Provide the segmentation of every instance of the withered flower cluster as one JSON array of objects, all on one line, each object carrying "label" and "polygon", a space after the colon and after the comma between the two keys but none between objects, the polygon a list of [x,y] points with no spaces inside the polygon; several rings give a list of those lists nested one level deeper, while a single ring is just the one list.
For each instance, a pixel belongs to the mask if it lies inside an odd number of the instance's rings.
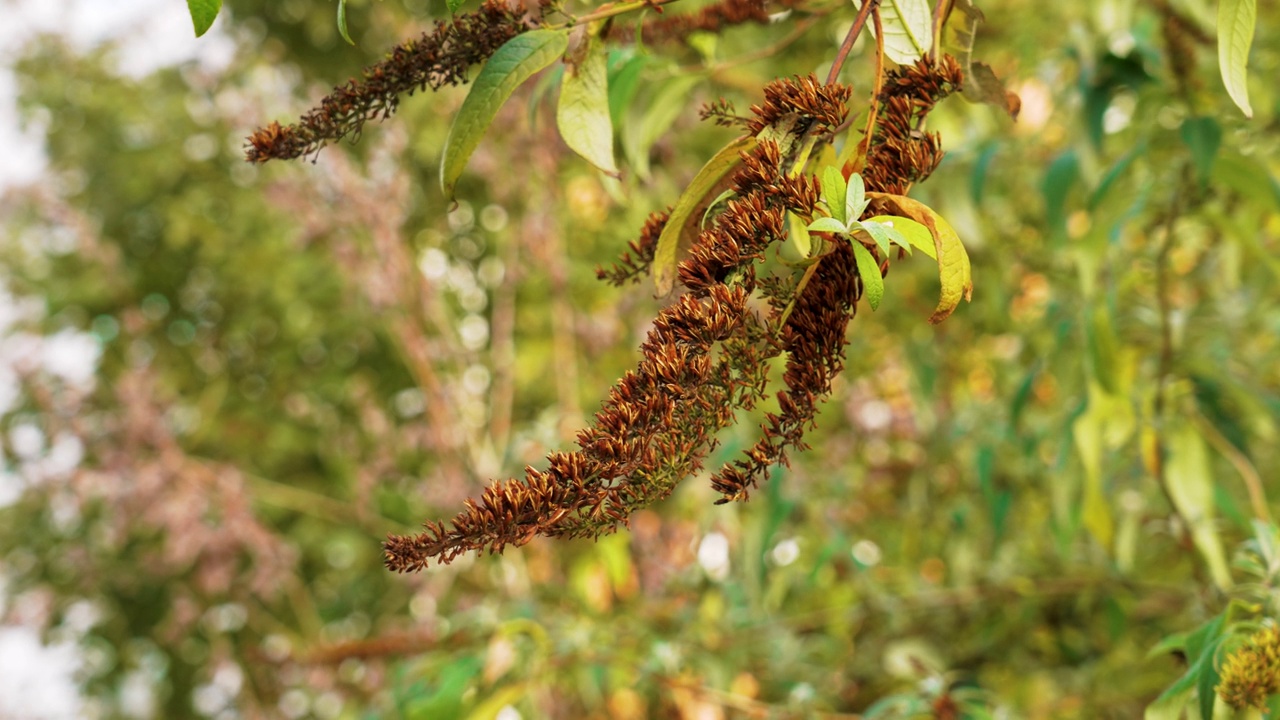
[{"label": "withered flower cluster", "polygon": [[961,87],[963,74],[959,64],[948,54],[935,63],[926,56],[915,65],[896,68],[886,74],[880,100],[882,104],[875,132],[870,143],[866,165],[862,175],[869,190],[905,195],[911,185],[928,177],[936,168],[943,155],[938,134],[919,131],[922,121],[938,102]]},{"label": "withered flower cluster", "polygon": [[[508,545],[521,545],[536,537],[593,537],[618,530],[635,510],[670,494],[678,482],[700,470],[716,443],[715,433],[733,423],[736,410],[753,408],[769,391],[768,360],[786,352],[788,357],[776,412],[767,413],[760,439],[737,460],[713,473],[712,484],[722,496],[718,503],[745,499],[775,464],[786,464],[788,450],[805,448],[804,435],[843,364],[846,329],[862,291],[851,246],[835,242],[800,293],[794,277],[756,276],[768,248],[786,237],[786,212],[812,218],[821,195],[815,178],[789,171],[793,158],[773,140],[759,139],[731,180],[733,196],[698,237],[678,273],[687,292],[660,313],[641,348],[642,360],[611,391],[591,426],[577,434],[578,451],[550,453],[546,471],[527,467],[524,478],[494,483],[448,523],[428,522],[422,534],[390,537],[385,545],[385,564],[394,571],[417,571],[431,562],[447,563],[471,549],[499,552]],[[784,126],[797,135],[826,133],[844,122],[851,89],[807,77],[773,81],[748,124],[752,134]],[[940,153],[921,155],[893,156],[890,150],[917,147],[909,133],[904,141],[894,128],[877,134],[874,161],[883,165],[871,189],[895,189],[890,171],[919,179],[935,168]],[[926,63],[901,73],[908,80],[886,90],[887,97],[907,97],[913,119],[956,84],[959,72],[953,61],[939,69]],[[598,275],[621,285],[647,271],[668,214],[655,213],[619,265]],[[757,293],[769,310],[761,313],[749,301]],[[920,82],[925,91],[908,93],[907,82]]]},{"label": "withered flower cluster", "polygon": [[449,22],[437,21],[433,30],[395,47],[384,60],[365,69],[361,80],[352,79],[325,98],[294,125],[282,126],[276,122],[259,129],[248,138],[247,161],[260,163],[273,159],[292,159],[313,154],[325,146],[349,136],[357,138],[368,120],[389,117],[397,109],[401,95],[421,90],[465,83],[467,69],[487,59],[509,40],[530,28],[523,12],[500,0],[487,0],[476,12],[458,14]]}]

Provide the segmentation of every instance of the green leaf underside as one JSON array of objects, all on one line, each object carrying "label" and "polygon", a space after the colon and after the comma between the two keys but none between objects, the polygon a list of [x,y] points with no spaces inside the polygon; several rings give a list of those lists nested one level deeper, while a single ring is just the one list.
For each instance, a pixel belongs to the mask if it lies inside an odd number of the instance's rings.
[{"label": "green leaf underside", "polygon": [[884,282],[877,263],[868,250],[860,242],[852,242],[858,271],[864,285],[864,295],[873,311],[878,308],[884,294]]},{"label": "green leaf underside", "polygon": [[880,5],[885,55],[892,61],[901,65],[909,65],[914,63],[932,48],[933,32],[932,9],[928,0],[883,0]]},{"label": "green leaf underside", "polygon": [[1247,64],[1255,30],[1256,16],[1256,0],[1220,0],[1218,6],[1218,52],[1220,71],[1224,85],[1230,97],[1246,116],[1251,118],[1253,114],[1248,95],[1247,80]]},{"label": "green leaf underside", "polygon": [[861,176],[855,173],[849,178],[844,199],[846,222],[852,222],[857,220],[866,206],[865,187]]},{"label": "green leaf underside", "polygon": [[186,0],[193,23],[195,33],[197,37],[203,36],[209,29],[219,13],[222,4],[221,0]]},{"label": "green leaf underside", "polygon": [[924,252],[927,256],[936,261],[937,255],[932,233],[925,225],[906,217],[882,215],[869,218],[863,221],[864,225],[872,222],[892,227],[907,244]]},{"label": "green leaf underside", "polygon": [[823,197],[827,205],[832,218],[843,224],[847,222],[848,218],[845,213],[845,199],[847,191],[846,182],[840,170],[833,166],[828,166],[824,170],[820,179]]},{"label": "green leaf underside", "polygon": [[[931,324],[939,323],[951,314],[962,299],[969,300],[972,295],[971,265],[966,251],[957,234],[947,221],[930,208],[917,200],[904,196],[874,192],[866,194],[873,200],[879,200],[883,206],[888,206],[891,210],[928,228],[931,234],[938,264],[941,289],[939,302],[930,318]],[[903,234],[911,239],[908,231]]]},{"label": "green leaf underside", "polygon": [[446,141],[441,170],[442,188],[447,199],[452,201],[456,184],[473,152],[501,107],[519,85],[563,55],[567,47],[567,32],[560,30],[533,30],[511,39],[494,54],[481,70],[454,121]]},{"label": "green leaf underside", "polygon": [[465,0],[446,0],[446,4],[449,11],[451,15],[457,12],[458,9],[464,4]]},{"label": "green leaf underside", "polygon": [[815,220],[808,225],[808,230],[816,232],[847,233],[848,229],[845,224],[832,217],[823,217]]},{"label": "green leaf underside", "polygon": [[567,67],[562,84],[557,109],[557,125],[561,135],[569,147],[600,170],[616,177],[618,173],[613,154],[613,131],[608,98],[607,59],[604,45],[593,37],[588,40],[587,51],[578,64]]},{"label": "green leaf underside", "polygon": [[655,288],[659,296],[666,296],[673,289],[677,273],[680,239],[691,216],[722,179],[741,161],[740,153],[749,151],[756,146],[755,137],[745,136],[732,141],[713,156],[699,171],[688,187],[677,201],[658,240],[653,263]]},{"label": "green leaf underside", "polygon": [[[874,239],[878,246],[887,256],[891,249],[892,245],[897,244],[909,253],[911,252],[911,246],[907,239],[896,228],[893,224],[896,220],[891,220],[884,222],[877,222],[866,220],[857,224]],[[905,217],[896,221],[906,221]]]},{"label": "green leaf underside", "polygon": [[349,45],[356,45],[350,36],[347,25],[346,10],[346,0],[338,0],[337,17],[337,24],[340,35]]}]

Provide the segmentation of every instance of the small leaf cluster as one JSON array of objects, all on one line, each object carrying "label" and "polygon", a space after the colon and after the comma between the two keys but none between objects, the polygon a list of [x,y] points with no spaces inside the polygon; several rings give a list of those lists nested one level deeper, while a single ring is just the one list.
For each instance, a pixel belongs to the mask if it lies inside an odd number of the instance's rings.
[{"label": "small leaf cluster", "polygon": [[[893,220],[859,220],[869,203],[861,176],[855,173],[847,181],[839,169],[828,165],[821,177],[822,197],[829,215],[815,219],[805,229],[809,231],[831,233],[838,236],[846,236],[856,240],[859,235],[870,237],[886,258],[893,243],[909,253],[911,248],[906,238],[893,227]],[[852,242],[858,271],[864,285],[868,302],[873,310],[878,309],[884,293],[883,272],[875,257],[859,242]]]}]

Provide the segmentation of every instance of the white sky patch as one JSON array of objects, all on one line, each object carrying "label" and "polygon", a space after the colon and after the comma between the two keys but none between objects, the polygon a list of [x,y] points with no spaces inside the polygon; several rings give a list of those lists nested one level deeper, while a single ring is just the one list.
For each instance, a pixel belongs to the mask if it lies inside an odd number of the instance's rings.
[{"label": "white sky patch", "polygon": [[131,76],[141,76],[158,68],[196,59],[211,67],[222,67],[229,63],[234,53],[234,43],[221,29],[224,21],[221,16],[206,36],[197,39],[185,3],[168,0],[11,0],[0,3],[4,21],[0,23],[0,147],[6,148],[5,162],[0,163],[0,189],[37,180],[45,169],[45,159],[40,143],[41,127],[21,128],[16,108],[16,83],[12,70],[15,57],[26,43],[41,34],[54,33],[62,35],[77,49],[87,50],[105,41],[120,40],[118,56],[119,70]]},{"label": "white sky patch", "polygon": [[720,532],[711,532],[702,538],[698,548],[697,555],[698,563],[711,579],[718,581],[722,581],[728,576],[730,568],[730,549],[727,537]]},{"label": "white sky patch", "polygon": [[33,720],[77,720],[85,715],[74,677],[80,665],[80,657],[75,647],[69,643],[47,647],[41,643],[38,631],[33,628],[8,626],[0,628],[0,717]]}]

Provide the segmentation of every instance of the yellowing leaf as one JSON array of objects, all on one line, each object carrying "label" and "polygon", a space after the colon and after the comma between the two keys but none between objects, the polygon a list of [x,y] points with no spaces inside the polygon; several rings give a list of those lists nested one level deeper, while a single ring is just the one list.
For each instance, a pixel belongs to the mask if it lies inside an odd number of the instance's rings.
[{"label": "yellowing leaf", "polygon": [[884,291],[884,281],[878,266],[874,258],[866,248],[859,242],[852,243],[858,271],[863,283],[864,295],[873,311],[877,309],[883,297]]},{"label": "yellowing leaf", "polygon": [[441,169],[441,182],[446,199],[453,200],[455,186],[469,159],[500,108],[520,84],[539,71],[547,67],[564,53],[568,45],[567,32],[560,30],[533,30],[512,38],[491,57],[477,77],[458,114],[455,118],[447,139]]},{"label": "yellowing leaf", "polygon": [[885,55],[894,62],[903,65],[913,64],[925,54],[931,50],[933,42],[933,29],[932,8],[929,0],[882,0],[880,7]]},{"label": "yellowing leaf", "polygon": [[802,260],[810,257],[812,250],[812,239],[802,219],[788,210],[787,214],[789,227],[788,242]]},{"label": "yellowing leaf", "polygon": [[736,139],[724,147],[703,166],[676,203],[660,236],[655,251],[653,266],[655,286],[659,296],[666,296],[673,289],[676,277],[681,239],[691,219],[698,216],[695,212],[717,188],[719,183],[741,160],[740,153],[749,151],[755,147],[756,140],[751,136]]},{"label": "yellowing leaf", "polygon": [[[928,253],[938,261],[941,289],[939,302],[930,318],[931,323],[936,324],[947,318],[958,305],[961,299],[970,300],[972,295],[971,264],[966,251],[957,234],[947,221],[926,205],[909,197],[877,192],[867,192],[867,198],[881,202],[880,207],[920,223],[930,230],[933,240],[933,253]],[[912,236],[904,232],[911,242]]]},{"label": "yellowing leaf", "polygon": [[1218,0],[1218,53],[1221,76],[1230,97],[1246,116],[1251,118],[1253,114],[1248,96],[1247,79],[1247,63],[1254,35],[1257,9],[1255,0]]},{"label": "yellowing leaf", "polygon": [[561,135],[569,147],[602,171],[617,177],[618,173],[613,154],[613,131],[609,108],[606,52],[603,44],[592,36],[587,39],[586,51],[578,62],[567,67],[561,88],[557,109],[557,124]]}]

